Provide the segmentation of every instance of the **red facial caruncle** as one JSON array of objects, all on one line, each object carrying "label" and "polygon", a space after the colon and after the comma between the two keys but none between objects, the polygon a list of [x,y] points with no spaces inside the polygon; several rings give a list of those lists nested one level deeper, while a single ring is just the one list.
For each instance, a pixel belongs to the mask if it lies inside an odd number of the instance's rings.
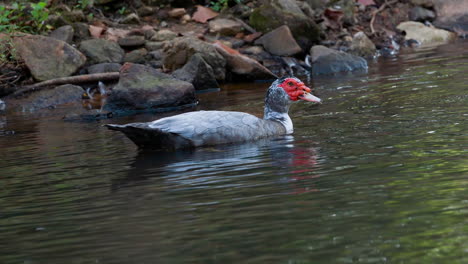
[{"label": "red facial caruncle", "polygon": [[296,101],[302,98],[299,97],[305,94],[303,93],[310,93],[311,89],[304,84],[304,83],[293,78],[286,78],[279,86],[283,88],[289,96],[292,101]]}]

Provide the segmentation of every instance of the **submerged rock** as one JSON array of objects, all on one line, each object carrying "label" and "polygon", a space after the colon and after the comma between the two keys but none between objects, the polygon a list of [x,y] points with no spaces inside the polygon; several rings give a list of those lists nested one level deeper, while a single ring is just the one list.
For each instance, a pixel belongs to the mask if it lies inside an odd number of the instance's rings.
[{"label": "submerged rock", "polygon": [[422,45],[439,44],[447,43],[455,39],[456,35],[452,32],[427,26],[419,22],[407,21],[409,22],[405,22],[398,24],[397,28],[405,32],[405,40],[413,39],[417,41]]},{"label": "submerged rock", "polygon": [[184,81],[178,80],[169,75],[160,72],[150,67],[138,64],[127,63],[120,69],[120,78],[118,83],[114,88],[107,101],[106,110],[118,111],[121,110],[134,110],[178,106],[193,103],[196,101],[194,88],[192,84]]},{"label": "submerged rock", "polygon": [[80,102],[84,91],[80,86],[73,85],[69,84],[58,86],[52,89],[42,90],[36,92],[31,94],[26,98],[21,100],[19,105],[22,111],[34,111],[47,108],[51,109],[63,104],[75,102]]},{"label": "submerged rock", "polygon": [[192,83],[195,89],[198,90],[217,88],[219,88],[219,84],[216,80],[212,67],[208,64],[205,61],[200,54],[197,53],[192,56],[184,67],[173,72],[173,76],[178,79]]},{"label": "submerged rock", "polygon": [[86,40],[81,42],[79,48],[88,58],[89,64],[108,63],[113,62],[118,63],[122,63],[124,56],[124,50],[115,42],[102,39],[92,39]]},{"label": "submerged rock", "polygon": [[87,70],[89,74],[101,73],[112,72],[118,72],[121,66],[119,63],[99,63],[101,64],[97,64],[89,66]]},{"label": "submerged rock", "polygon": [[17,53],[24,61],[34,78],[41,81],[62,77],[66,77],[71,75],[86,63],[86,57],[78,50],[65,42],[53,38],[36,35],[17,36],[13,40]]},{"label": "submerged rock", "polygon": [[311,57],[310,62],[312,69],[312,74],[316,75],[323,74],[331,74],[341,72],[348,72],[358,70],[366,70],[368,67],[367,62],[364,58],[354,55],[340,51],[334,50],[320,45],[316,45],[311,48],[310,53]]},{"label": "submerged rock", "polygon": [[266,34],[260,38],[255,41],[255,44],[259,45],[260,44],[269,52],[275,55],[282,56],[290,56],[301,52],[302,50],[300,46],[298,45],[291,32],[287,25],[283,25]]}]

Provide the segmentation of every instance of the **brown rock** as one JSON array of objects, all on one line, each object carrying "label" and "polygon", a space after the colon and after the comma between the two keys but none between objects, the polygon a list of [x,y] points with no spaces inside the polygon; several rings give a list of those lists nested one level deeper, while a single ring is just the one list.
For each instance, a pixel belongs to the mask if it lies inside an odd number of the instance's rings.
[{"label": "brown rock", "polygon": [[254,80],[263,79],[267,79],[276,78],[278,77],[265,67],[259,63],[257,61],[239,53],[238,51],[230,48],[218,41],[213,45],[217,48],[218,52],[224,56],[227,62],[227,69],[236,75],[243,76],[241,77]]},{"label": "brown rock", "polygon": [[300,46],[298,45],[291,32],[287,25],[283,25],[268,33],[255,41],[255,44],[259,44],[263,45],[266,50],[271,53],[275,55],[282,56],[290,56],[301,52],[302,50]]},{"label": "brown rock", "polygon": [[69,76],[76,72],[81,67],[85,64],[86,58],[82,53],[75,48],[65,42],[48,37],[36,35],[27,35],[15,37],[13,41],[18,54],[25,62],[35,79],[43,81],[56,78]]},{"label": "brown rock", "polygon": [[236,35],[238,33],[242,32],[243,28],[242,24],[236,21],[231,19],[221,18],[217,18],[215,19],[210,21],[209,24],[210,31],[213,32],[220,33],[221,35],[232,36]]},{"label": "brown rock", "polygon": [[168,12],[168,15],[173,18],[179,18],[186,14],[186,12],[185,8],[174,8]]}]

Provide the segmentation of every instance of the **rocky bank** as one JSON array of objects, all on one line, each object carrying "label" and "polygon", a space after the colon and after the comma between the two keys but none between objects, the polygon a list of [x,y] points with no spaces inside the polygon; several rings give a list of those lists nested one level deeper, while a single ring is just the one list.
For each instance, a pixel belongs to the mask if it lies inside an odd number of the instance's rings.
[{"label": "rocky bank", "polygon": [[443,44],[465,36],[468,29],[468,0],[445,1],[441,0],[314,0],[228,1],[221,12],[215,12],[206,1],[108,1],[96,0],[94,5],[82,10],[50,2],[49,9],[52,14],[47,22],[53,30],[46,35],[32,35],[16,32],[0,33],[0,52],[13,55],[14,59],[0,61],[0,97],[4,97],[0,114],[7,112],[10,101],[24,109],[52,108],[63,103],[98,100],[98,111],[116,112],[174,109],[173,107],[196,104],[196,91],[218,88],[220,83],[253,80],[266,80],[289,74],[334,74],[368,69],[367,61],[380,56],[397,56],[400,47],[414,48],[419,46]]}]

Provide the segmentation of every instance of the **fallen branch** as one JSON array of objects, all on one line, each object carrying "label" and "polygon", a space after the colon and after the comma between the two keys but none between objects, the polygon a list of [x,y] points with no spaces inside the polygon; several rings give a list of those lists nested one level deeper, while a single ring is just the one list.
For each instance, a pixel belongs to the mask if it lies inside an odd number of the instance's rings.
[{"label": "fallen branch", "polygon": [[376,15],[382,11],[388,6],[394,4],[398,2],[398,0],[394,0],[389,2],[386,1],[388,0],[385,0],[385,1],[377,10],[372,13],[372,17],[370,23],[370,27],[372,35],[373,34],[375,33],[374,24],[376,17]]},{"label": "fallen branch", "polygon": [[71,84],[76,84],[92,82],[119,80],[120,72],[109,72],[107,73],[102,73],[82,75],[73,76],[54,79],[49,80],[37,83],[32,85],[24,86],[23,88],[18,90],[11,95],[13,97],[21,95],[25,93],[31,92],[43,89],[45,87],[54,85]]}]

